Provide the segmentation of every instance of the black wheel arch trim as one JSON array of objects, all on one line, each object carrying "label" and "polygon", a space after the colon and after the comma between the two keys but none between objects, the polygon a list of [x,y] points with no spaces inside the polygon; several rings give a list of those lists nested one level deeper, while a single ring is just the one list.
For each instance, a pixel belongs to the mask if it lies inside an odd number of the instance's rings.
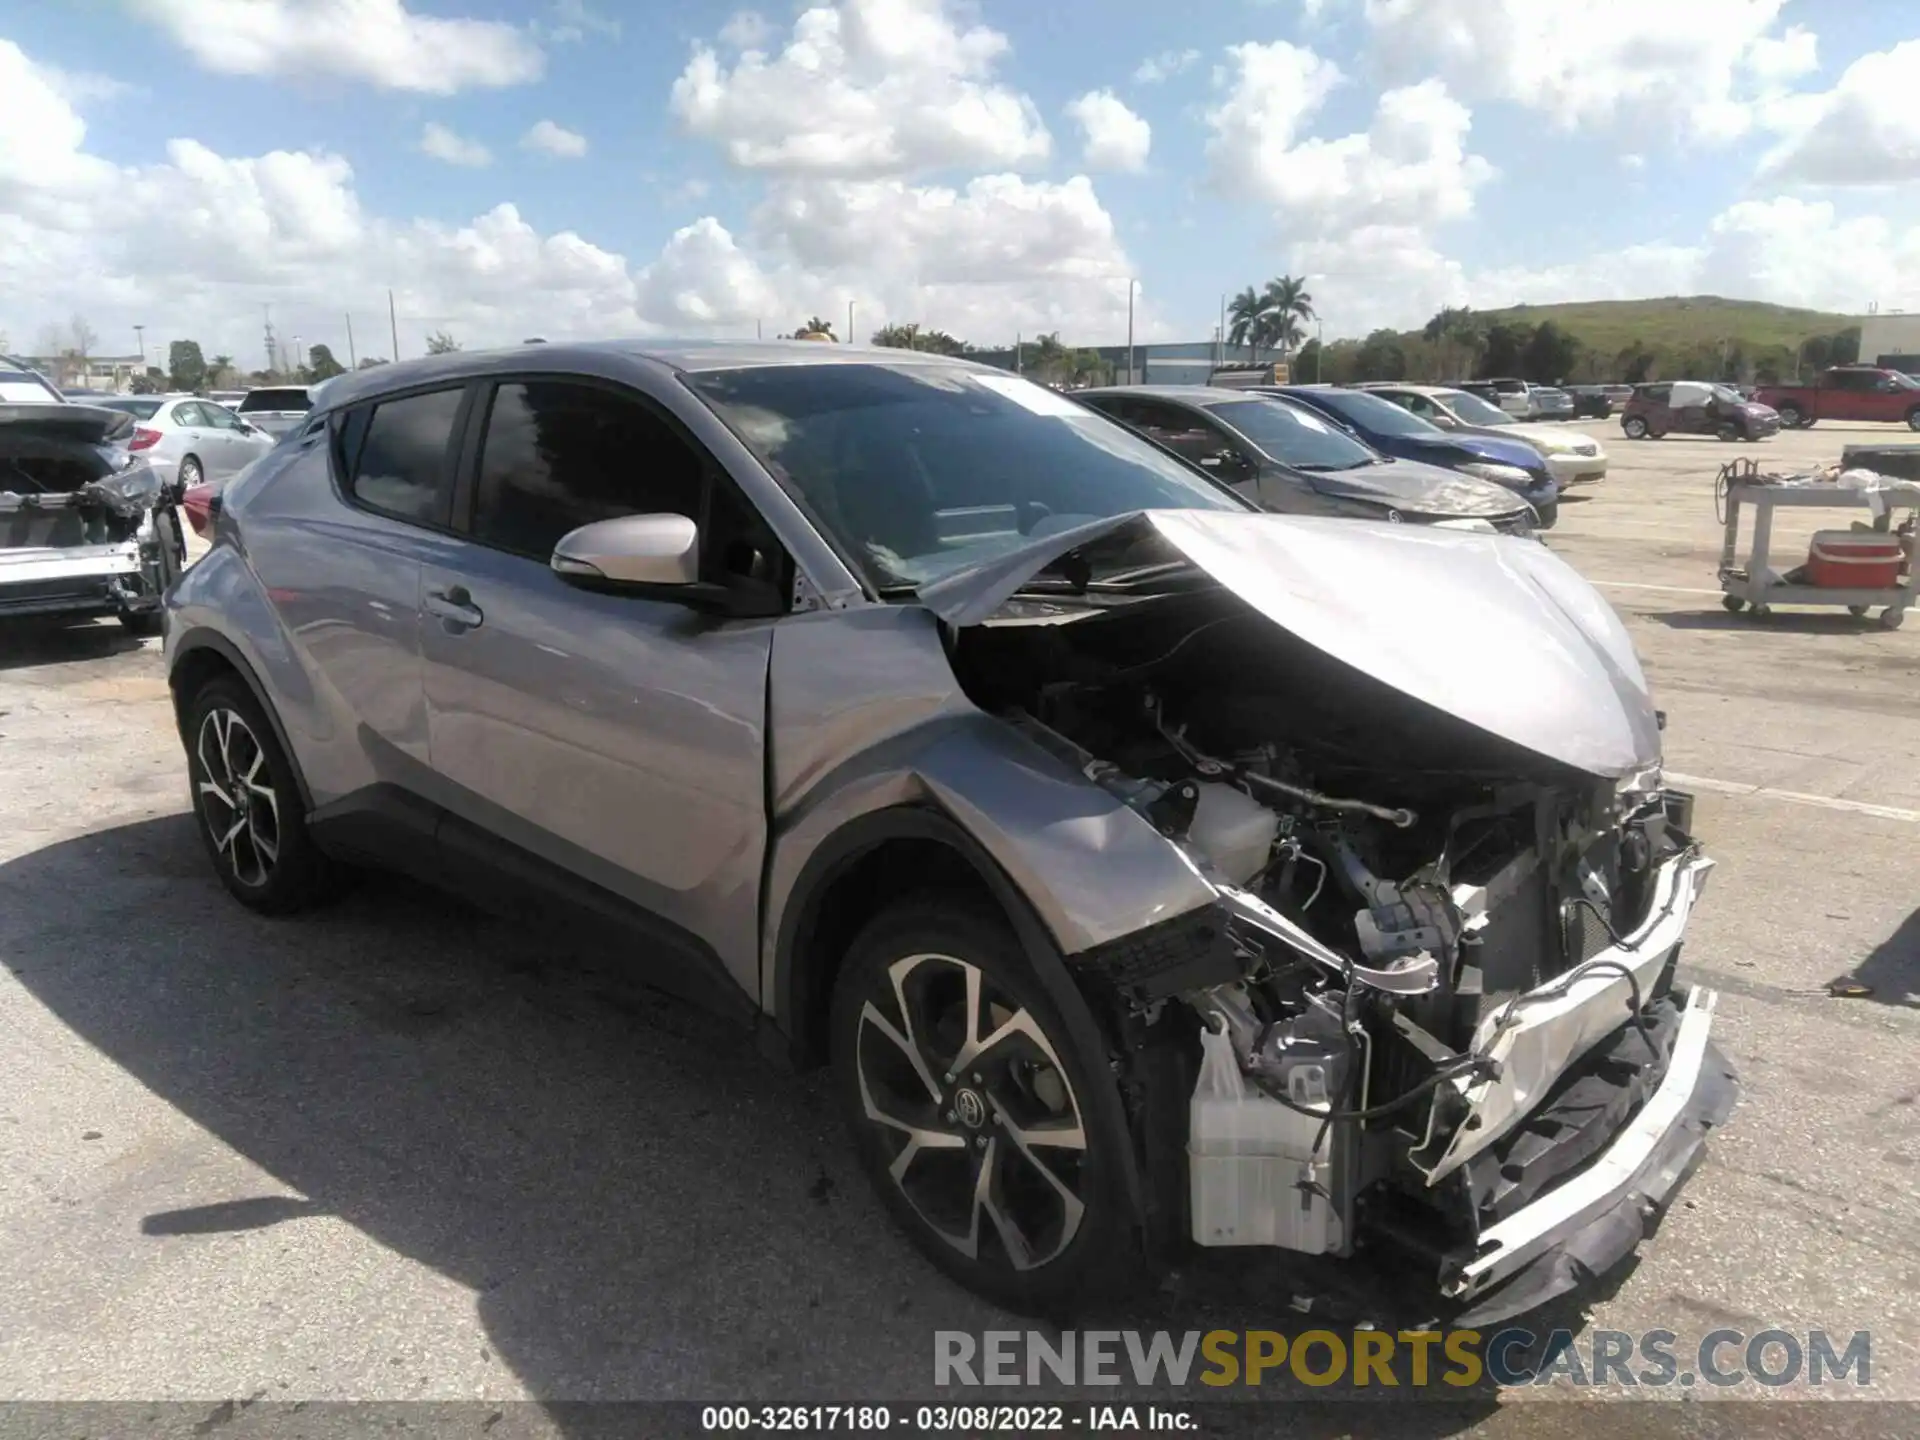
[{"label": "black wheel arch trim", "polygon": [[[772,989],[772,1020],[793,1059],[804,1064],[819,1053],[825,1039],[809,1032],[815,994],[798,960],[802,942],[818,922],[820,903],[849,868],[888,842],[905,840],[942,844],[957,853],[986,887],[1013,930],[1036,977],[1066,1024],[1071,1041],[1095,1061],[1109,1056],[1114,1045],[1094,1017],[1092,1006],[1069,972],[1063,954],[1025,896],[980,843],[946,812],[924,805],[902,805],[868,813],[845,824],[817,848],[800,871],[784,910],[776,940]],[[1139,1157],[1129,1145],[1122,1158],[1127,1190],[1137,1223],[1145,1228],[1149,1208]],[[1104,1099],[1120,1107],[1121,1130],[1130,1132],[1118,1084],[1107,1088]]]},{"label": "black wheel arch trim", "polygon": [[266,718],[276,741],[292,772],[303,812],[310,815],[314,808],[311,790],[280,718],[254,668],[237,646],[218,631],[205,627],[196,627],[183,634],[175,646],[168,679],[173,698],[177,726],[184,744],[192,744],[186,733],[186,706],[189,697],[181,695],[175,681],[185,659],[195,651],[208,650],[218,654],[243,679]]}]

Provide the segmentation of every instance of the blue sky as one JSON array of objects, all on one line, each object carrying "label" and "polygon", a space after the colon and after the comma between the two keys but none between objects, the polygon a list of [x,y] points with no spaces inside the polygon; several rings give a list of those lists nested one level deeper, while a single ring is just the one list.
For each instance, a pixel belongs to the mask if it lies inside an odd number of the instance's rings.
[{"label": "blue sky", "polygon": [[[1124,339],[1128,278],[1138,279],[1141,335],[1206,338],[1223,292],[1284,272],[1308,275],[1331,335],[1420,322],[1437,307],[1707,291],[1851,310],[1920,304],[1920,141],[1906,96],[1920,80],[1920,12],[1900,0],[1532,0],[1212,0],[1187,7],[1088,1],[818,0],[813,6],[553,0],[141,0],[58,4],[0,2],[0,216],[21,229],[0,251],[0,328],[20,350],[77,312],[109,339],[135,322],[228,350],[257,345],[263,305],[288,329],[338,345],[348,309],[360,335],[381,330],[389,285],[405,318],[403,353],[436,327],[475,342],[612,330],[767,334],[858,301],[858,331],[886,318],[935,324],[982,344],[1056,327],[1081,344]],[[574,135],[572,155],[525,143],[541,122]]]}]

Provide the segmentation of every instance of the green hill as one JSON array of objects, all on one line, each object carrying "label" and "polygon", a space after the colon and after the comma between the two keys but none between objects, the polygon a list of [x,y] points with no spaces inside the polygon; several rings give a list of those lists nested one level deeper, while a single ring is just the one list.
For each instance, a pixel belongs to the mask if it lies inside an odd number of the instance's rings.
[{"label": "green hill", "polygon": [[1516,375],[1532,381],[1606,382],[1682,378],[1767,382],[1856,358],[1859,324],[1848,315],[1712,296],[1672,297],[1527,305],[1484,311],[1444,311],[1434,321],[1446,321],[1437,339],[1427,340],[1424,328],[1406,331],[1378,330],[1363,338],[1329,343],[1323,352],[1310,341],[1297,358],[1296,374],[1339,382],[1370,379],[1450,380],[1469,375]]},{"label": "green hill", "polygon": [[1489,324],[1537,325],[1549,319],[1572,334],[1586,349],[1613,356],[1638,341],[1651,349],[1680,348],[1697,344],[1730,341],[1754,353],[1779,347],[1789,350],[1815,335],[1828,335],[1858,324],[1857,318],[1839,314],[1714,296],[1689,296],[1620,301],[1601,301],[1519,306],[1474,313]]}]

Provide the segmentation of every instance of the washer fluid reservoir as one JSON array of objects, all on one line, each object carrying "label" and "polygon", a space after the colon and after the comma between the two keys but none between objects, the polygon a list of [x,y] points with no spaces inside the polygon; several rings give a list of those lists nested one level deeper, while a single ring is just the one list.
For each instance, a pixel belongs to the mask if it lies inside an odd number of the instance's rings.
[{"label": "washer fluid reservoir", "polygon": [[1198,783],[1198,802],[1187,834],[1190,841],[1210,858],[1223,877],[1237,885],[1246,885],[1267,862],[1279,829],[1279,815],[1234,786],[1217,782]]}]

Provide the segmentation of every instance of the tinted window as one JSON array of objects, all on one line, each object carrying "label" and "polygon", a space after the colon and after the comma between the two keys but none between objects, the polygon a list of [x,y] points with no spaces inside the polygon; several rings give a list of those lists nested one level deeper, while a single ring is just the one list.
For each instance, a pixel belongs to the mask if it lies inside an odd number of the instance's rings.
[{"label": "tinted window", "polygon": [[1301,396],[1302,403],[1328,411],[1364,432],[1393,436],[1431,437],[1443,433],[1431,423],[1378,396],[1349,390],[1317,390]]},{"label": "tinted window", "polygon": [[1229,438],[1197,413],[1176,405],[1130,398],[1119,402],[1117,408],[1111,402],[1097,407],[1142,430],[1159,443],[1190,459],[1212,456],[1232,446]]},{"label": "tinted window", "polygon": [[1515,422],[1505,411],[1483,399],[1479,395],[1457,390],[1440,392],[1438,400],[1452,410],[1457,417],[1468,424],[1482,427],[1511,425]]},{"label": "tinted window", "polygon": [[238,406],[241,413],[260,411],[303,412],[310,408],[309,392],[304,388],[257,389],[248,393]]},{"label": "tinted window", "polygon": [[440,518],[440,496],[447,465],[449,444],[464,392],[454,388],[382,402],[374,406],[353,472],[353,495],[367,505],[410,521],[435,522]]},{"label": "tinted window", "polygon": [[1336,430],[1329,422],[1307,410],[1275,400],[1248,400],[1223,403],[1210,407],[1213,415],[1247,438],[1266,455],[1286,465],[1309,470],[1344,470],[1371,464],[1378,458],[1374,451]]},{"label": "tinted window", "polygon": [[811,509],[881,585],[916,585],[1023,544],[1035,535],[1140,509],[1179,508],[1244,511],[1249,507],[1117,422],[1016,376],[934,365],[872,363],[765,366],[692,375],[686,381]]},{"label": "tinted window", "polygon": [[675,513],[701,519],[703,461],[662,418],[641,402],[601,388],[558,380],[499,385],[492,400],[484,441],[471,530],[476,540],[545,560],[564,534],[589,523],[630,514]]},{"label": "tinted window", "polygon": [[116,409],[134,416],[137,419],[149,419],[153,417],[163,402],[155,399],[110,399],[95,402],[106,408]]}]

